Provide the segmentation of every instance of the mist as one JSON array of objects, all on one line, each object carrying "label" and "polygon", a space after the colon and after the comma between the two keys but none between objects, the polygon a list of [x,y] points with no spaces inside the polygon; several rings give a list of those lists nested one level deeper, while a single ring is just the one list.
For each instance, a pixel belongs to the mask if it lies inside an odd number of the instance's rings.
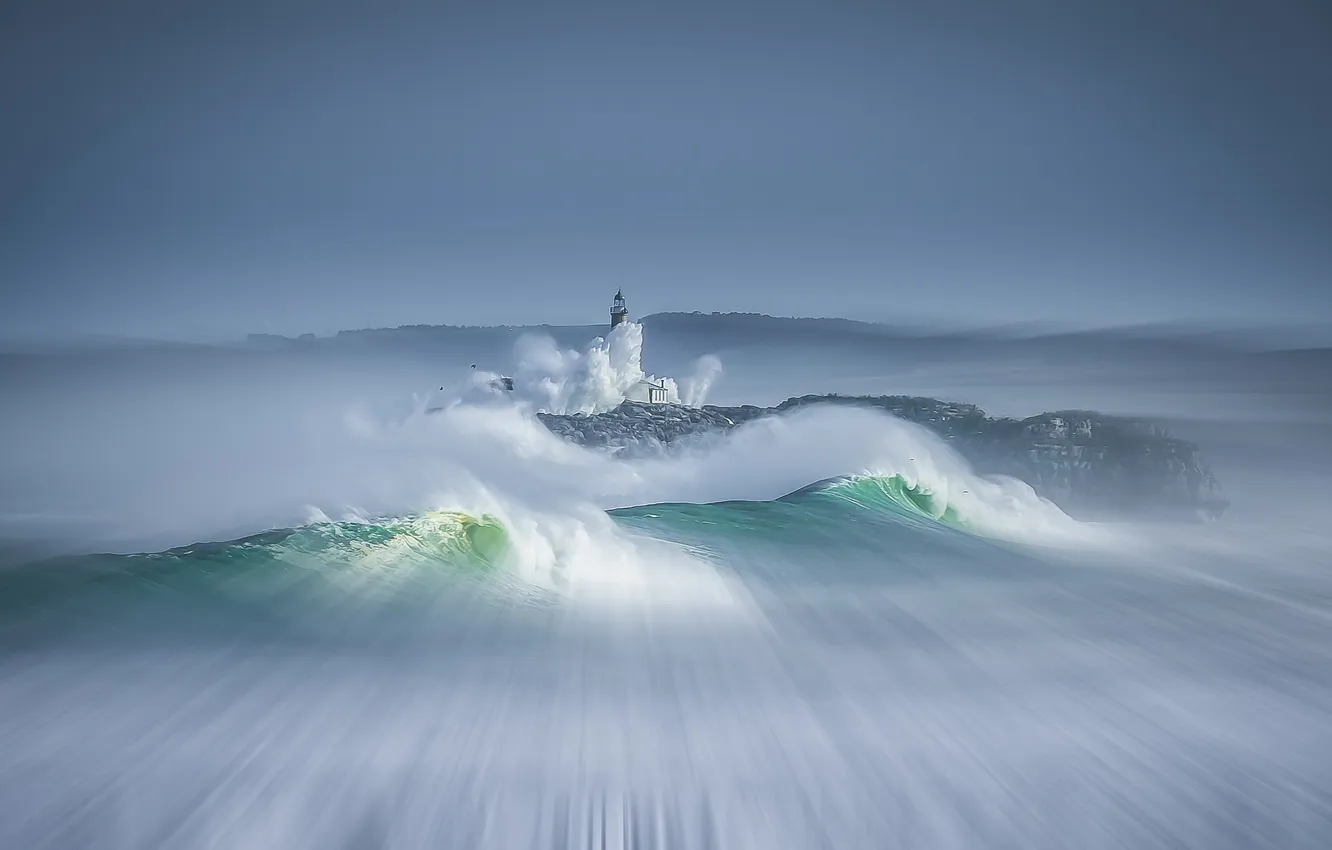
[{"label": "mist", "polygon": [[[28,846],[146,847],[509,846],[847,846],[1062,846],[1090,820],[1137,846],[1160,846],[1158,829],[1186,847],[1318,846],[1329,821],[1299,795],[1327,787],[1326,645],[1327,480],[1332,471],[1326,350],[1280,350],[1236,335],[1012,334],[715,317],[646,317],[617,350],[602,327],[398,330],[301,340],[255,339],[225,346],[121,345],[3,354],[0,436],[0,636],[4,641],[0,843]],[[553,403],[571,413],[613,408],[640,373],[678,378],[678,402],[769,405],[799,393],[921,394],[979,403],[995,416],[1079,407],[1150,418],[1202,447],[1233,504],[1217,521],[1190,525],[1148,515],[1077,520],[1018,481],[982,477],[931,431],[876,411],[814,406],[645,457],[619,457],[562,440],[533,415]],[[463,560],[476,522],[501,531],[502,555],[484,562]],[[929,494],[928,512],[874,506],[898,479]],[[515,392],[472,392],[492,375],[514,376]]]}]

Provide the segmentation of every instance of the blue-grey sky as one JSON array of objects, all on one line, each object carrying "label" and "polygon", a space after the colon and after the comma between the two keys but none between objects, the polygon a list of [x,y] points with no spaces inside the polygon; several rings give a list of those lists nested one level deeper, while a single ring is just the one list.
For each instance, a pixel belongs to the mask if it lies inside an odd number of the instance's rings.
[{"label": "blue-grey sky", "polygon": [[1332,312],[1332,12],[1324,0],[1052,0],[1048,2],[732,2],[394,3],[9,0],[0,7],[0,336],[38,336],[90,332],[187,338],[422,323],[600,322],[613,290],[623,285],[634,313],[685,310],[995,322],[1035,319],[1096,323],[1199,319],[1305,320]]}]

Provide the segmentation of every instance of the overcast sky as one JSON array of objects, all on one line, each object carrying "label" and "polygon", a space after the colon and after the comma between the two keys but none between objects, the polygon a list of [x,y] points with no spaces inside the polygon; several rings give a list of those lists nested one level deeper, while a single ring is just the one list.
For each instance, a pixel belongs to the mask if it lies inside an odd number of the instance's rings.
[{"label": "overcast sky", "polygon": [[601,321],[615,288],[623,286],[634,314],[683,309],[991,322],[1037,319],[1089,323],[1203,319],[1289,320],[1332,315],[1332,19],[1326,1],[1142,0],[1027,2],[718,2],[374,3],[7,0],[0,8],[0,337],[91,332],[197,338],[419,323],[580,323]]}]

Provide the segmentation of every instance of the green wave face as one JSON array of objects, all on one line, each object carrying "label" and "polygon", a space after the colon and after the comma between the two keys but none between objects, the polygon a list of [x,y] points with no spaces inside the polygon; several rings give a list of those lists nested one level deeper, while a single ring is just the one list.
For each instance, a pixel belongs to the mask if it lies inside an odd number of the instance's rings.
[{"label": "green wave face", "polygon": [[[176,618],[241,616],[259,621],[320,619],[329,604],[345,619],[358,607],[372,610],[387,604],[402,612],[419,609],[421,616],[450,589],[470,585],[482,592],[515,590],[530,595],[510,558],[515,551],[510,532],[493,516],[442,511],[375,522],[327,522],[221,543],[199,544],[152,554],[87,556],[33,565],[0,576],[0,618],[24,615],[72,602],[86,610],[108,610],[130,602]],[[683,545],[700,554],[748,564],[795,563],[806,557],[860,560],[872,567],[923,553],[937,553],[985,545],[968,532],[953,506],[925,488],[894,475],[855,477],[822,482],[772,501],[736,501],[711,504],[661,504],[610,511],[615,522],[628,531]]]},{"label": "green wave face", "polygon": [[365,566],[388,560],[426,560],[443,562],[461,567],[491,568],[499,564],[511,548],[508,533],[498,520],[488,515],[476,517],[461,512],[441,511],[417,516],[372,523],[348,522],[318,524],[283,533],[280,540],[269,542],[252,537],[257,546],[276,558],[317,555],[328,562],[350,566]]},{"label": "green wave face", "polygon": [[512,550],[509,534],[497,518],[446,511],[377,522],[331,522],[266,533],[230,542],[197,544],[151,554],[82,556],[35,564],[7,573],[0,588],[0,616],[33,614],[54,605],[84,600],[99,607],[128,598],[136,600],[155,599],[183,612],[196,605],[211,607],[234,605],[248,610],[273,609],[335,587],[343,595],[363,601],[404,597],[417,585],[424,590],[438,585],[440,579],[482,578],[497,573]]},{"label": "green wave face", "polygon": [[892,552],[898,554],[920,548],[955,545],[972,537],[955,509],[936,494],[897,475],[844,478],[815,484],[773,501],[735,501],[706,504],[660,504],[611,511],[617,522],[640,531],[717,552],[734,544],[812,547],[831,554],[843,550]]},{"label": "green wave face", "polygon": [[491,568],[498,564],[509,550],[509,537],[501,522],[487,514],[477,518],[463,512],[443,511],[376,522],[335,522],[319,523],[297,529],[269,532],[229,543],[201,544],[146,555],[124,556],[130,561],[165,565],[186,562],[232,563],[240,561],[269,560],[302,566],[316,562],[327,567],[367,571],[404,562],[436,562],[464,568]]},{"label": "green wave face", "polygon": [[810,497],[822,497],[842,498],[870,509],[899,510],[934,519],[953,527],[964,528],[964,524],[955,507],[920,484],[913,484],[899,475],[885,476],[867,476],[845,479],[818,490],[810,491]]}]

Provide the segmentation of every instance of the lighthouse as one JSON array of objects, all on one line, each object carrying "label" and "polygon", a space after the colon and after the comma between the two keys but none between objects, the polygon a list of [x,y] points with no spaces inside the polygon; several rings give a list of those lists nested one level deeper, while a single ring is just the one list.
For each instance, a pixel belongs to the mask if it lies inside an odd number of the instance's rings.
[{"label": "lighthouse", "polygon": [[624,322],[628,321],[628,312],[622,290],[616,292],[610,314],[610,328],[613,329]]},{"label": "lighthouse", "polygon": [[[664,381],[647,378],[642,378],[624,394],[627,401],[646,402],[650,404],[670,404],[670,393]],[[610,314],[610,329],[613,333],[618,326],[629,322],[629,316],[622,289],[615,294]],[[635,357],[638,362],[638,370],[641,376],[641,347]],[[641,346],[641,336],[637,339]]]}]

